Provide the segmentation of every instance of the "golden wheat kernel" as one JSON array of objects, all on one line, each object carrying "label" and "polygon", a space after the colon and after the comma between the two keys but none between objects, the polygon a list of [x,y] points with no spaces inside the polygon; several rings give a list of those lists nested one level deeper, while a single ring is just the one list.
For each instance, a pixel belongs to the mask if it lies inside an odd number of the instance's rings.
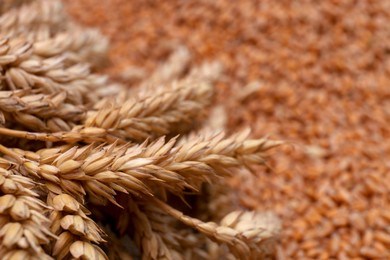
[{"label": "golden wheat kernel", "polygon": [[98,171],[102,171],[112,162],[114,158],[112,157],[105,157],[107,158],[102,158],[93,162],[88,164],[84,163],[82,167],[83,171],[87,174],[89,174]]},{"label": "golden wheat kernel", "polygon": [[62,174],[65,174],[73,171],[80,168],[83,162],[77,161],[71,159],[69,160],[68,160],[59,165],[58,168]]},{"label": "golden wheat kernel", "polygon": [[374,234],[374,238],[383,243],[388,245],[389,247],[390,245],[390,234],[386,233],[388,232],[380,231],[375,231]]},{"label": "golden wheat kernel", "polygon": [[[59,178],[56,176],[52,174],[49,174],[42,172],[40,174],[42,178],[50,182],[58,183],[60,182],[60,178]],[[59,171],[58,168],[57,170]]]},{"label": "golden wheat kernel", "polygon": [[33,233],[29,230],[28,229],[24,229],[24,233],[23,234],[24,236],[27,240],[29,244],[29,246],[34,250],[32,251],[38,252],[39,250],[39,244],[37,239]]},{"label": "golden wheat kernel", "polygon": [[390,253],[388,249],[388,243],[384,243],[381,241],[376,241],[373,245],[373,246],[379,253],[380,254],[384,256],[389,257],[390,255]]},{"label": "golden wheat kernel", "polygon": [[15,193],[19,191],[18,187],[16,183],[10,179],[6,179],[3,184],[2,183],[1,190],[5,193]]},{"label": "golden wheat kernel", "polygon": [[[58,150],[60,151],[53,151],[53,152],[49,150],[48,157],[52,156],[53,154],[57,156],[53,162],[54,165],[60,165],[66,161],[69,160],[71,160],[76,153],[77,151],[77,146],[72,146],[71,148],[64,151]],[[45,151],[46,150],[42,151],[45,152]],[[44,157],[43,155],[42,157]]]},{"label": "golden wheat kernel", "polygon": [[26,249],[30,246],[28,241],[26,237],[25,236],[21,238],[17,243],[18,246],[23,249]]},{"label": "golden wheat kernel", "polygon": [[17,57],[13,55],[2,55],[0,58],[0,64],[2,65],[6,65],[10,63],[15,62],[17,59]]},{"label": "golden wheat kernel", "polygon": [[25,220],[26,219],[30,217],[30,211],[28,207],[21,199],[17,200],[16,201],[10,210],[10,214],[13,219],[17,221]]},{"label": "golden wheat kernel", "polygon": [[25,259],[29,259],[30,256],[28,251],[26,250],[10,250],[12,251],[8,251],[4,256],[4,260],[8,260]]},{"label": "golden wheat kernel", "polygon": [[0,197],[0,213],[2,214],[8,209],[13,206],[16,200],[15,196],[14,196],[10,194],[7,194]]},{"label": "golden wheat kernel", "polygon": [[33,174],[37,174],[39,171],[39,167],[37,163],[30,161],[26,161],[28,162],[24,162],[23,165],[28,172]]},{"label": "golden wheat kernel", "polygon": [[85,230],[85,225],[83,220],[80,216],[76,215],[67,215],[61,219],[61,227],[66,230],[68,230],[73,234],[83,236],[81,235],[85,235],[86,229]]},{"label": "golden wheat kernel", "polygon": [[359,249],[359,252],[361,256],[374,259],[382,257],[374,248],[367,247],[363,247]]},{"label": "golden wheat kernel", "polygon": [[55,175],[59,173],[59,171],[58,167],[54,166],[55,165],[44,164],[42,165],[40,165],[39,168],[41,173],[49,174],[51,175]]},{"label": "golden wheat kernel", "polygon": [[[241,232],[241,235],[250,240],[253,240],[255,238],[260,238],[261,236],[262,235],[264,235],[264,237],[268,237],[268,233],[267,235],[266,232],[261,232],[260,230],[254,229],[253,230],[249,230],[247,231]],[[262,234],[260,235],[258,234]]]},{"label": "golden wheat kernel", "polygon": [[80,209],[80,205],[74,198],[67,194],[62,194],[55,196],[53,199],[53,206],[56,210],[63,211],[76,212]]},{"label": "golden wheat kernel", "polygon": [[45,185],[48,190],[54,194],[61,194],[63,192],[62,188],[58,185],[50,182],[45,182]]},{"label": "golden wheat kernel", "polygon": [[9,248],[15,244],[22,237],[23,233],[23,228],[21,224],[17,222],[10,222],[1,228],[0,233],[0,237],[2,237],[4,246],[8,247]]},{"label": "golden wheat kernel", "polygon": [[96,248],[91,244],[86,242],[80,241],[75,241],[70,247],[70,251],[73,257],[78,258],[84,259],[85,258],[89,259],[91,258],[99,260],[106,260],[107,258],[101,252],[101,251]]},{"label": "golden wheat kernel", "polygon": [[25,153],[26,160],[27,159],[34,161],[38,161],[40,160],[40,156],[37,153],[28,151],[26,152]]},{"label": "golden wheat kernel", "polygon": [[80,133],[81,134],[86,137],[92,136],[101,137],[106,135],[106,130],[101,128],[95,127],[88,127],[81,130]]},{"label": "golden wheat kernel", "polygon": [[107,116],[103,122],[102,121],[101,127],[105,129],[113,128],[118,120],[119,120],[118,115],[119,117],[119,110],[115,110]]}]

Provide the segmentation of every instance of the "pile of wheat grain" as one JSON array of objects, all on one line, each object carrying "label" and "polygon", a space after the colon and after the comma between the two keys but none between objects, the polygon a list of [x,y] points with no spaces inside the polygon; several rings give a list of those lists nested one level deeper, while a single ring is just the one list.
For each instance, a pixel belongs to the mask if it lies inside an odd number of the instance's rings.
[{"label": "pile of wheat grain", "polygon": [[[293,141],[295,146],[273,156],[273,170],[256,177],[237,178],[233,183],[241,193],[241,203],[251,209],[270,209],[276,211],[283,221],[282,243],[278,251],[280,259],[388,259],[390,244],[390,222],[389,177],[390,131],[388,125],[390,119],[389,86],[390,82],[389,43],[390,2],[386,0],[370,1],[311,1],[303,0],[263,1],[243,0],[236,3],[227,0],[207,1],[176,1],[110,0],[99,6],[88,0],[80,2],[66,1],[72,13],[85,23],[96,25],[113,38],[113,48],[109,54],[114,64],[108,71],[118,78],[130,71],[134,75],[142,75],[141,71],[149,71],[170,52],[171,45],[178,42],[189,47],[193,54],[195,64],[207,59],[218,59],[225,67],[225,76],[218,80],[220,99],[227,108],[229,128],[237,128],[250,123],[258,136],[266,134]],[[94,10],[86,15],[85,10]]]},{"label": "pile of wheat grain", "polygon": [[117,83],[107,76],[97,72],[108,63],[106,53],[108,42],[97,30],[81,27],[68,16],[59,0],[36,0],[32,1],[5,1],[0,4],[0,253],[1,259],[129,259],[133,257],[145,259],[244,258],[257,259],[273,256],[280,226],[276,216],[269,212],[247,211],[233,204],[224,204],[227,200],[236,199],[226,185],[227,177],[242,174],[252,166],[264,164],[267,152],[282,143],[265,139],[249,139],[249,130],[228,136],[212,127],[222,127],[213,119],[207,121],[207,112],[213,100],[213,84],[221,74],[221,65],[215,62],[206,62],[198,66],[190,66],[190,50],[179,45],[169,59],[146,77],[139,78],[136,73],[127,73],[128,85]]}]

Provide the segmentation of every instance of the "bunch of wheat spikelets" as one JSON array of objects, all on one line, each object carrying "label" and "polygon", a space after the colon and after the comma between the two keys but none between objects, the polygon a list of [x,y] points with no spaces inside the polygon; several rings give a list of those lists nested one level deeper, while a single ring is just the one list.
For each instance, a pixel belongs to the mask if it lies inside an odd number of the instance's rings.
[{"label": "bunch of wheat spikelets", "polygon": [[[220,258],[261,259],[272,253],[272,246],[279,228],[278,222],[272,214],[237,210],[221,216],[230,195],[223,180],[240,169],[264,163],[264,153],[281,143],[264,139],[249,140],[247,131],[225,138],[224,133],[202,130],[208,123],[200,124],[211,101],[213,91],[212,84],[221,71],[218,64],[210,63],[188,70],[190,57],[187,49],[181,47],[149,77],[138,80],[137,86],[131,88],[113,82],[105,76],[96,74],[96,69],[104,63],[107,42],[98,31],[82,28],[71,20],[64,12],[60,1],[52,0],[20,1],[0,1],[0,68],[2,76],[0,86],[0,255],[2,259],[126,259],[141,257],[145,259],[185,259]],[[187,133],[197,127],[196,133]],[[195,208],[183,207],[187,203]]]}]

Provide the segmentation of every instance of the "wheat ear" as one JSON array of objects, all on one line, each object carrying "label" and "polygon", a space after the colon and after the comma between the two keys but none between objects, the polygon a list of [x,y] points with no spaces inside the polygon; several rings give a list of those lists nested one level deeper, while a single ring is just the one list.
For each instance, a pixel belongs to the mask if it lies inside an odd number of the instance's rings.
[{"label": "wheat ear", "polygon": [[84,106],[74,105],[65,103],[67,95],[65,91],[52,94],[34,94],[34,92],[30,90],[17,90],[15,91],[0,91],[0,113],[2,113],[4,118],[2,125],[9,123],[15,122],[21,125],[24,125],[30,129],[37,131],[45,130],[51,132],[66,131],[70,131],[76,123],[81,121],[85,115],[85,110]]},{"label": "wheat ear", "polygon": [[[166,190],[180,195],[184,189],[189,188],[195,191],[199,191],[202,183],[215,180],[219,177],[231,175],[231,169],[244,165],[248,167],[252,164],[264,163],[264,152],[283,143],[269,140],[245,140],[248,132],[243,132],[223,141],[224,134],[212,135],[189,140],[173,148],[176,140],[172,139],[167,142],[162,138],[150,144],[133,145],[129,144],[120,146],[114,144],[107,146],[97,146],[91,145],[78,148],[65,145],[65,149],[57,148],[38,151],[39,160],[24,160],[20,166],[22,171],[42,178],[47,181],[47,185],[63,189],[77,197],[82,197],[85,191],[90,192],[95,199],[109,200],[115,204],[115,191],[128,192],[138,195],[150,196],[155,188],[164,194]],[[20,160],[20,155],[16,155],[13,160]]]},{"label": "wheat ear", "polygon": [[75,199],[67,194],[63,193],[58,195],[52,192],[48,192],[48,205],[52,206],[54,210],[51,211],[50,218],[52,224],[51,229],[54,234],[59,235],[52,249],[52,255],[59,259],[67,258],[70,256],[77,259],[94,259],[98,260],[108,259],[106,255],[97,244],[106,241],[101,237],[104,233],[94,221],[88,217],[89,211],[84,207]]},{"label": "wheat ear", "polygon": [[[84,63],[86,62],[91,65],[96,66],[101,66],[101,63],[106,57],[108,46],[108,40],[98,31],[94,29],[84,29],[72,24],[70,29],[64,32],[60,32],[53,36],[48,35],[45,37],[42,36],[34,42],[34,54],[40,57],[51,57],[60,55],[66,52],[67,56],[67,62],[71,64]],[[30,40],[32,39],[28,38],[26,39]]]},{"label": "wheat ear", "polygon": [[[6,37],[24,36],[30,32],[35,30],[40,27],[44,27],[49,28],[50,34],[54,34],[60,30],[64,30],[69,18],[64,11],[61,1],[57,0],[53,0],[49,1],[45,0],[35,0],[28,4],[21,5],[19,8],[15,8],[2,13],[0,19],[0,32]],[[30,1],[16,1],[11,4],[20,4],[16,2],[23,2],[26,3]],[[12,1],[6,0],[7,3]]]},{"label": "wheat ear", "polygon": [[193,121],[198,119],[204,116],[204,109],[209,105],[212,93],[212,89],[210,85],[205,83],[180,85],[180,83],[173,83],[173,86],[166,88],[162,91],[156,89],[155,93],[149,95],[143,94],[141,98],[135,98],[119,104],[109,100],[96,112],[90,112],[84,125],[87,127],[94,127],[106,129],[107,133],[121,139],[127,140],[142,141],[148,138],[155,138],[169,133],[174,134],[178,134],[178,130],[186,131]]},{"label": "wheat ear", "polygon": [[[40,199],[36,189],[37,183],[35,183],[29,178],[19,175],[15,169],[13,164],[9,163],[10,170],[0,167],[0,238],[2,242],[0,246],[0,254],[3,259],[19,259],[24,256],[30,259],[53,259],[45,253],[44,246],[49,244],[53,240],[57,238],[49,229],[50,225],[50,220],[44,215],[49,211],[50,207]],[[2,160],[2,165],[7,164],[6,160]]]},{"label": "wheat ear", "polygon": [[229,248],[232,254],[239,259],[261,259],[271,253],[272,247],[267,244],[267,239],[274,239],[274,235],[278,232],[278,220],[276,225],[271,220],[271,223],[275,225],[271,227],[264,227],[264,217],[259,212],[258,214],[251,212],[234,212],[226,216],[220,225],[213,222],[202,222],[201,220],[187,216],[156,198],[149,199],[152,201],[159,207],[173,217],[204,234],[213,241],[220,244],[226,244]]},{"label": "wheat ear", "polygon": [[177,258],[173,258],[173,256],[180,256],[179,254],[167,246],[167,244],[163,241],[163,237],[153,229],[153,223],[151,223],[150,218],[146,213],[139,209],[139,206],[133,200],[129,200],[127,205],[128,209],[131,213],[130,217],[135,231],[135,242],[141,250],[144,259],[181,259],[181,257]]},{"label": "wheat ear", "polygon": [[[82,140],[87,142],[102,141],[111,142],[117,139],[123,140],[142,141],[148,139],[152,139],[169,133],[176,134],[187,131],[193,124],[193,120],[197,120],[203,117],[205,109],[211,101],[212,87],[208,84],[200,83],[202,84],[191,84],[181,85],[175,84],[167,90],[159,91],[159,95],[152,95],[140,98],[133,98],[123,103],[117,104],[115,98],[108,98],[104,100],[103,104],[98,104],[101,108],[96,111],[90,111],[84,124],[76,126],[69,132],[43,133],[25,132],[22,130],[0,129],[0,134],[5,135],[32,140],[36,140],[56,142],[60,141],[71,142],[76,142]],[[42,121],[36,118],[36,123],[40,128],[47,129]],[[68,112],[78,113],[77,107],[73,107],[69,106]],[[31,122],[32,114],[27,118],[21,123]],[[55,128],[55,125],[50,128]]]},{"label": "wheat ear", "polygon": [[0,2],[0,14],[4,13],[8,11],[13,8],[17,8],[24,4],[27,4],[35,0],[4,0]]},{"label": "wheat ear", "polygon": [[187,67],[190,61],[191,57],[189,50],[184,46],[179,46],[170,56],[169,58],[156,69],[154,71],[145,81],[141,83],[142,88],[159,85],[164,84],[169,84],[181,77],[183,73]]},{"label": "wheat ear", "polygon": [[[28,168],[18,164],[23,163],[27,165],[26,160],[31,160],[40,158],[37,154],[16,149],[13,151],[3,147],[1,149],[5,156],[12,158],[14,162],[8,161],[2,158],[1,163],[2,167],[12,168],[12,171],[24,175],[29,175],[30,178],[23,176],[12,174],[11,171],[0,167],[0,182],[2,183],[1,190],[6,194],[0,198],[4,203],[2,214],[8,213],[8,217],[2,222],[6,224],[0,231],[0,237],[5,235],[4,240],[1,246],[6,246],[2,250],[10,250],[3,253],[10,255],[12,250],[19,254],[18,247],[22,249],[29,248],[29,255],[33,256],[37,255],[38,259],[45,259],[46,255],[44,252],[50,251],[52,255],[58,259],[62,259],[66,258],[70,255],[75,258],[92,257],[98,257],[95,259],[107,259],[105,254],[96,244],[105,241],[102,237],[103,232],[93,220],[88,217],[89,211],[78,201],[73,197],[66,194],[66,190],[54,189],[49,185],[40,185],[39,175],[32,176],[25,170]],[[38,194],[31,190],[37,185],[41,188],[42,194],[41,196],[46,198],[47,204],[42,201],[38,200]],[[39,244],[49,244],[47,248],[42,249]],[[84,197],[80,195],[79,200],[84,202]],[[39,182],[33,182],[32,179],[36,179]],[[15,224],[11,223],[14,218]],[[46,218],[47,213],[50,218]],[[54,244],[52,241],[54,237]]]}]

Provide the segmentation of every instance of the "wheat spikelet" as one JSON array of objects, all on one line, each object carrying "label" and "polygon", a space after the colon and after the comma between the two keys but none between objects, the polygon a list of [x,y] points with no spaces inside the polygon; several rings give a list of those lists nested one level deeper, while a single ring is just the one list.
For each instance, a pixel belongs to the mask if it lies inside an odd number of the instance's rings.
[{"label": "wheat spikelet", "polygon": [[170,56],[164,63],[159,66],[147,80],[143,82],[143,87],[165,84],[168,84],[177,79],[181,77],[184,71],[187,67],[190,61],[191,55],[188,49],[184,46],[179,46]]}]

